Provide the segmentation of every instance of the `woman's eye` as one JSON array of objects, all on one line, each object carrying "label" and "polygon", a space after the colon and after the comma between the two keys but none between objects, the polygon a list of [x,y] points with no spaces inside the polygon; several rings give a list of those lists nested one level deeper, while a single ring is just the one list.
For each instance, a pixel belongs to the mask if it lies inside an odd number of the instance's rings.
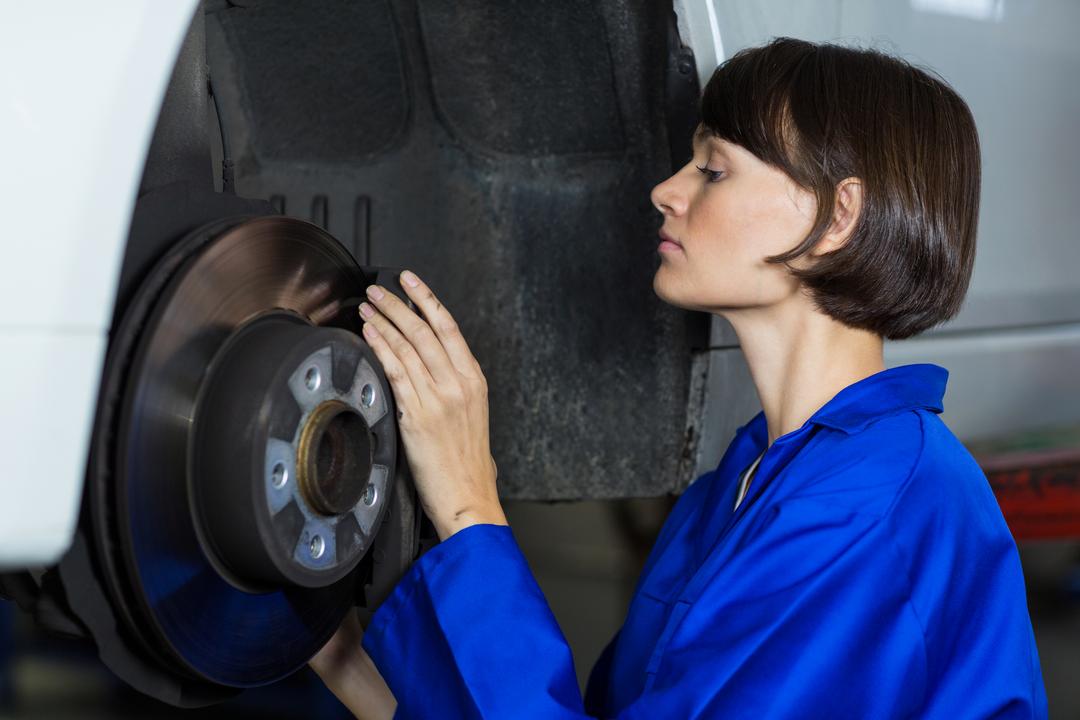
[{"label": "woman's eye", "polygon": [[724,171],[715,171],[710,169],[706,167],[694,166],[702,173],[709,177],[709,182],[717,182],[720,178]]}]

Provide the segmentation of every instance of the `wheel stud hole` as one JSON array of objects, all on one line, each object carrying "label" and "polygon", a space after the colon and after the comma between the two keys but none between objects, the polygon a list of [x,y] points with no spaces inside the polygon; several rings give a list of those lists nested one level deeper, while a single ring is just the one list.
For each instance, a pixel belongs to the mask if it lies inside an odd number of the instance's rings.
[{"label": "wheel stud hole", "polygon": [[289,477],[288,470],[283,462],[278,462],[273,467],[271,474],[271,480],[272,484],[275,489],[281,489],[287,484]]},{"label": "wheel stud hole", "polygon": [[325,542],[321,535],[314,535],[309,544],[309,548],[312,558],[317,559],[321,558],[325,551]]}]

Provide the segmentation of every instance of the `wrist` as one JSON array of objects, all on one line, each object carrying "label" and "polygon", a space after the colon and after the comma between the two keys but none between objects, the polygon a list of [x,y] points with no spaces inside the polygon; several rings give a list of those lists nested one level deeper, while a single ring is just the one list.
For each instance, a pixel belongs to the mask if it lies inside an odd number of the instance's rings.
[{"label": "wrist", "polygon": [[444,541],[457,532],[473,525],[482,524],[509,525],[500,504],[495,504],[478,507],[469,507],[450,513],[436,513],[431,519],[440,541]]}]

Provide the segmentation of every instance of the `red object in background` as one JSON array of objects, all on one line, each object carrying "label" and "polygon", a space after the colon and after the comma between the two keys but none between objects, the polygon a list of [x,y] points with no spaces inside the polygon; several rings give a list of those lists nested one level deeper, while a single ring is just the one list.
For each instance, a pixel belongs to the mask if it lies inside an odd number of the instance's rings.
[{"label": "red object in background", "polygon": [[1007,450],[1000,448],[995,452],[986,445],[987,450],[973,454],[986,474],[1015,540],[1080,538],[1080,442],[1073,446]]}]

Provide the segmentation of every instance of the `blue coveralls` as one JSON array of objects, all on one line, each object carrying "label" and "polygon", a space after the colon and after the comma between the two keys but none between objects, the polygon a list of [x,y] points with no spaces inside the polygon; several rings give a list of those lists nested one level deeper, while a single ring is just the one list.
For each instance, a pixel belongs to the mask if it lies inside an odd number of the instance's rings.
[{"label": "blue coveralls", "polygon": [[738,475],[767,447],[767,426],[763,411],[740,427],[717,468],[694,481],[674,506],[647,561],[623,625],[593,668],[583,703],[570,650],[508,527],[487,524],[463,529],[429,551],[413,565],[375,615],[362,642],[399,702],[396,718],[800,718],[1047,718],[1046,699],[1017,549],[982,470],[939,417],[949,371],[935,364],[922,363],[889,368],[845,387],[796,430],[779,437],[763,456],[745,499],[733,514]]}]

